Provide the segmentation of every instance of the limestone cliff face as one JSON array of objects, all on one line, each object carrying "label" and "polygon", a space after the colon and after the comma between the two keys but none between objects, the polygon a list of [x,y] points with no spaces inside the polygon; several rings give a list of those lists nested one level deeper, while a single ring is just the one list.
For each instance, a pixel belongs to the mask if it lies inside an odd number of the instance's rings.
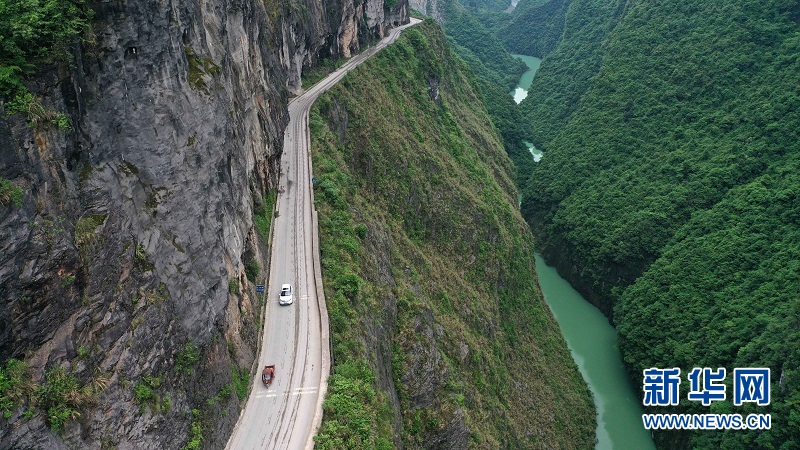
[{"label": "limestone cliff face", "polygon": [[445,22],[445,16],[446,0],[409,0],[409,7],[425,14],[431,17],[443,26]]},{"label": "limestone cliff face", "polygon": [[[276,186],[289,93],[300,90],[300,72],[321,57],[347,57],[409,17],[405,0],[387,10],[381,0],[301,0],[289,2],[238,0],[143,2],[95,2],[92,36],[74,50],[74,61],[67,66],[43,68],[29,87],[47,112],[62,111],[71,119],[71,132],[0,113],[0,175],[25,188],[23,206],[0,205],[0,363],[14,357],[27,362],[29,379],[41,385],[47,382],[46,372],[60,366],[82,386],[100,386],[94,394],[68,400],[81,413],[58,434],[49,431],[47,404],[30,393],[8,420],[0,419],[0,448],[181,448],[190,437],[190,422],[201,425],[204,446],[223,446],[238,414],[238,396],[231,391],[232,366],[248,377],[256,353],[260,307],[244,267],[265,269],[266,250],[253,225],[253,213],[264,214],[264,196]],[[22,418],[26,408],[34,412],[33,418]],[[147,384],[150,397],[136,388]]]}]

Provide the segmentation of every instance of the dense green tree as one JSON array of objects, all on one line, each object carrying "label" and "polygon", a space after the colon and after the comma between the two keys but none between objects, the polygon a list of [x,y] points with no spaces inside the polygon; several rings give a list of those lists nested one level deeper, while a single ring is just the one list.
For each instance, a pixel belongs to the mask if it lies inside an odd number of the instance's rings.
[{"label": "dense green tree", "polygon": [[0,96],[8,96],[18,93],[23,87],[22,77],[34,69],[34,64],[38,62],[48,62],[53,60],[66,58],[69,45],[73,43],[77,35],[87,27],[92,12],[87,8],[84,0],[0,0]]},{"label": "dense green tree", "polygon": [[553,51],[562,39],[565,28],[565,17],[571,0],[521,0],[511,15],[504,19],[489,20],[498,37],[502,40],[512,52],[533,56],[542,57]]},{"label": "dense green tree", "polygon": [[692,412],[772,413],[773,429],[763,432],[657,433],[660,447],[735,448],[799,448],[796,431],[800,418],[800,355],[798,313],[800,294],[800,138],[800,26],[800,9],[794,1],[770,0],[596,2],[588,0],[573,0],[566,13],[561,44],[545,58],[523,109],[536,143],[547,156],[533,168],[523,193],[523,214],[532,226],[545,256],[613,319],[619,330],[623,355],[633,377],[640,382],[643,367],[682,367],[684,374],[694,367],[769,367],[772,371],[772,403],[769,407],[736,409],[727,401],[706,408],[687,401],[679,409]]},{"label": "dense green tree", "polygon": [[510,0],[461,0],[461,4],[466,7],[472,10],[477,11],[483,11],[492,12],[505,11],[510,5]]},{"label": "dense green tree", "polygon": [[525,69],[524,64],[513,58],[500,41],[493,33],[484,27],[471,11],[465,8],[456,0],[447,0],[445,8],[444,31],[451,40],[451,44],[455,44],[457,53],[471,65],[475,73],[481,78],[498,84],[508,90],[513,89]]}]

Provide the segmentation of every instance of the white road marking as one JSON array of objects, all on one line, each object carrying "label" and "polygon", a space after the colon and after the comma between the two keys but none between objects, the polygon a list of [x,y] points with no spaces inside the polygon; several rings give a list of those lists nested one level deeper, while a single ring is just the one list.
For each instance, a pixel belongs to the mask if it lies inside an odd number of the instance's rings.
[{"label": "white road marking", "polygon": [[[282,213],[274,219],[269,278],[265,282],[267,299],[262,331],[262,344],[258,358],[259,366],[275,364],[277,380],[273,389],[265,390],[261,383],[260,374],[252,380],[250,395],[227,445],[226,449],[312,449],[314,444],[313,437],[321,423],[323,398],[327,388],[329,361],[323,354],[322,348],[328,349],[327,322],[322,323],[321,315],[325,310],[324,299],[317,299],[319,272],[319,255],[312,252],[313,208],[310,183],[313,172],[311,165],[308,123],[308,110],[318,95],[341,79],[345,73],[379,49],[374,47],[364,54],[355,57],[323,81],[291,101],[288,106],[290,121],[284,133],[284,157],[282,161],[276,210]],[[295,280],[297,289],[308,294],[302,296],[303,304],[293,308],[274,306],[279,301],[270,293],[287,280]],[[382,48],[396,39],[404,26],[390,30],[389,35],[377,46]],[[292,387],[293,381],[297,384],[304,382],[318,383],[318,386]],[[409,26],[419,23],[418,19],[412,19]]]},{"label": "white road marking", "polygon": [[279,393],[275,390],[271,390],[264,392],[260,392],[255,394],[255,398],[274,398],[278,396],[287,396],[291,395],[295,396],[297,395],[314,394],[318,393],[318,387],[302,387],[300,388],[296,388],[291,392],[284,391]]}]

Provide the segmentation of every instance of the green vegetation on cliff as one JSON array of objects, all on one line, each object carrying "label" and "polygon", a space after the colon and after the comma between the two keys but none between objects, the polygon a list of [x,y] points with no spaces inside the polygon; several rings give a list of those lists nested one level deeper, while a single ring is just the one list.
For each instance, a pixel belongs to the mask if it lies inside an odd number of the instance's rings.
[{"label": "green vegetation on cliff", "polygon": [[10,205],[21,206],[24,194],[23,188],[4,178],[0,177],[0,205]]},{"label": "green vegetation on cliff", "polygon": [[460,448],[588,448],[594,443],[594,412],[590,396],[535,282],[532,239],[517,210],[512,168],[476,90],[475,79],[464,63],[452,53],[437,25],[427,21],[408,31],[394,44],[347,76],[340,84],[318,100],[310,119],[324,281],[332,331],[334,368],[324,406],[324,418],[317,441],[318,448],[429,448],[445,442]]},{"label": "green vegetation on cliff", "polygon": [[[551,18],[563,24],[566,31],[553,35],[540,37],[544,31],[529,29],[530,35],[523,34],[519,44],[505,40],[511,48],[523,43],[538,42],[542,39],[548,42],[556,38],[560,39],[558,47],[541,49],[518,47],[520,53],[543,57],[545,70],[538,71],[530,89],[531,93],[520,105],[532,135],[531,139],[538,148],[544,148],[569,121],[573,113],[580,108],[583,96],[589,87],[592,78],[600,68],[604,51],[603,42],[614,27],[625,2],[621,0],[613,0],[606,2],[575,3],[575,7],[567,8],[572,2],[566,2],[560,10],[564,17]],[[507,28],[509,32],[523,26],[524,21],[520,23],[513,22]],[[497,35],[506,35],[506,29],[502,29]]]},{"label": "green vegetation on cliff", "polygon": [[512,14],[493,24],[497,35],[512,52],[539,57],[543,57],[552,51],[561,40],[565,27],[565,14],[572,0],[521,0]]},{"label": "green vegetation on cliff", "polygon": [[460,0],[460,3],[464,6],[472,10],[484,12],[499,12],[504,11],[510,6],[510,1],[506,0]]},{"label": "green vegetation on cliff", "polygon": [[[520,60],[513,58],[500,41],[478,18],[491,13],[485,10],[475,11],[481,7],[497,7],[490,3],[482,4],[476,1],[471,10],[461,5],[458,0],[447,0],[445,5],[444,30],[455,53],[468,64],[475,74],[473,83],[479,92],[492,122],[497,128],[502,138],[504,148],[515,163],[517,176],[529,171],[533,161],[525,143],[531,139],[531,134],[524,124],[520,111],[509,94],[515,87],[526,66]],[[498,12],[502,16],[507,16],[506,12]]]},{"label": "green vegetation on cliff", "polygon": [[84,0],[5,0],[0,3],[0,97],[7,96],[11,99],[25,91],[23,77],[35,69],[35,64],[43,61],[49,64],[54,59],[63,59],[67,57],[69,48],[80,32],[88,26],[91,13],[86,7]]},{"label": "green vegetation on cliff", "polygon": [[642,369],[650,367],[681,367],[684,375],[694,367],[770,367],[772,372],[772,405],[759,408],[733,407],[730,402],[718,402],[707,408],[684,399],[681,410],[695,412],[772,413],[772,430],[760,432],[659,433],[656,438],[661,447],[734,448],[800,448],[796,431],[800,421],[800,363],[798,309],[800,294],[800,138],[800,84],[800,9],[794,0],[689,2],[647,0],[628,4],[574,0],[568,8],[563,42],[543,63],[525,107],[537,144],[548,155],[534,169],[524,190],[523,213],[540,240],[545,257],[614,319],[620,333],[622,352],[635,383],[641,383]]},{"label": "green vegetation on cliff", "polygon": [[458,54],[469,63],[475,73],[479,77],[493,82],[509,90],[513,89],[525,68],[523,63],[513,58],[500,41],[492,32],[485,28],[473,14],[456,0],[446,0],[444,32],[452,39],[451,44],[455,46]]},{"label": "green vegetation on cliff", "polygon": [[81,418],[81,411],[97,399],[98,394],[105,389],[108,383],[108,376],[100,373],[85,385],[81,385],[76,377],[62,367],[56,367],[45,372],[43,381],[38,384],[33,381],[27,363],[12,358],[7,361],[4,366],[0,366],[0,418],[4,420],[13,417],[16,411],[27,406],[26,411],[19,414],[28,420],[39,412],[42,413],[53,432],[59,432],[69,420]]}]

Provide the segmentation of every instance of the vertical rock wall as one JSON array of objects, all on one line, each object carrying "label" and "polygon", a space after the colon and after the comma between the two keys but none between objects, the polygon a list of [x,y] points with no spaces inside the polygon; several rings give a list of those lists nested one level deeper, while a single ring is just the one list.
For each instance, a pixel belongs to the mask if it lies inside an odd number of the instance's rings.
[{"label": "vertical rock wall", "polygon": [[[223,445],[238,413],[237,396],[230,391],[232,366],[249,371],[257,350],[260,306],[245,275],[245,263],[258,262],[265,270],[266,250],[253,226],[253,215],[265,211],[264,198],[276,185],[289,93],[300,91],[300,73],[319,58],[348,56],[409,17],[405,0],[387,11],[382,1],[168,0],[163,2],[95,1],[92,33],[75,49],[72,63],[42,68],[28,86],[47,111],[68,113],[73,130],[67,131],[46,123],[33,125],[0,112],[0,176],[25,187],[23,206],[0,205],[0,363],[13,357],[27,361],[32,382],[44,384],[46,371],[61,366],[82,385],[106,385],[96,394],[75,402],[81,414],[58,434],[50,432],[44,405],[17,408],[8,420],[0,419],[0,448],[101,448],[180,448],[189,440],[191,422],[202,424],[205,445],[216,447]],[[152,398],[135,398],[135,388],[145,383],[155,384]],[[26,408],[38,412],[31,418],[21,417]],[[197,346],[198,359],[192,358],[192,346]]]},{"label": "vertical rock wall", "polygon": [[445,25],[445,16],[446,0],[409,0],[409,7],[429,16],[442,25]]}]

